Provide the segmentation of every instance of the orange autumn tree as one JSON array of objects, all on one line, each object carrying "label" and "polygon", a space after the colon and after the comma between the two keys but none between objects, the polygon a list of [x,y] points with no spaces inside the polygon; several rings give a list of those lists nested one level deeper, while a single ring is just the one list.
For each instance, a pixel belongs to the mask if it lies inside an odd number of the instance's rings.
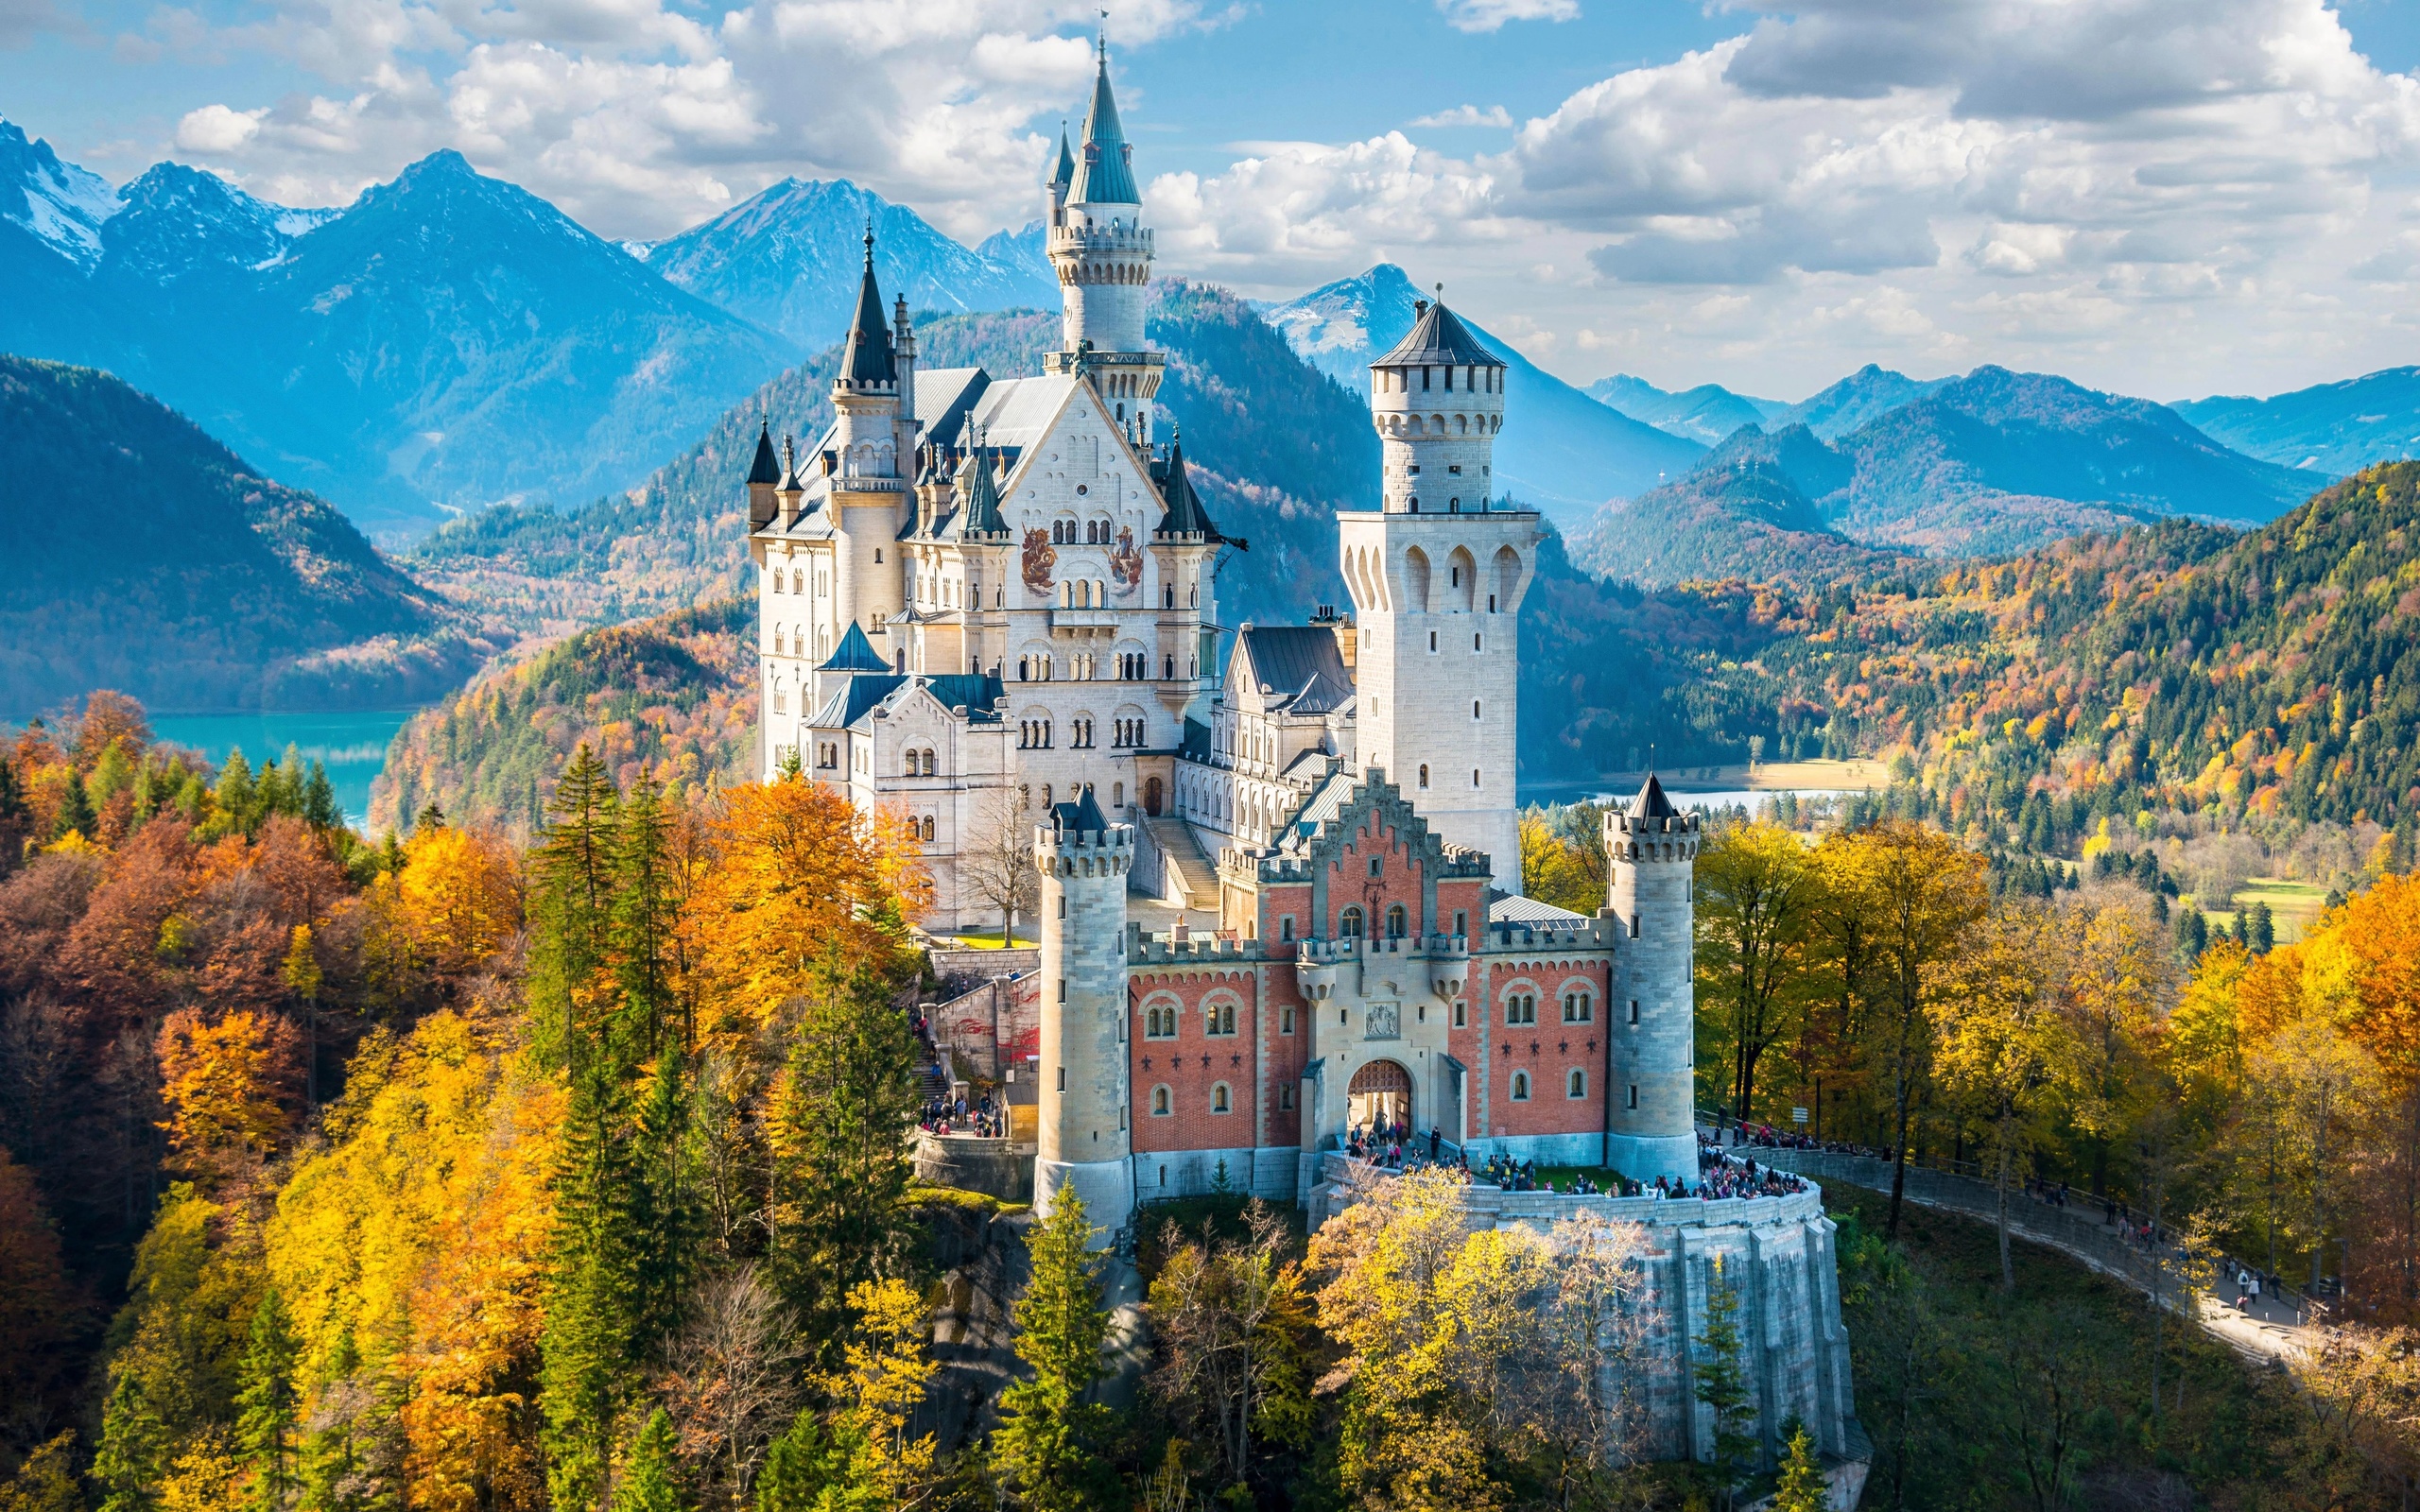
[{"label": "orange autumn tree", "polygon": [[224,1176],[268,1158],[287,1123],[276,1091],[292,1057],[291,1029],[282,1020],[247,1011],[229,1012],[214,1022],[188,1008],[169,1016],[163,1025],[158,1048],[164,1096],[171,1116],[158,1125],[167,1133],[176,1166],[195,1176]]},{"label": "orange autumn tree", "polygon": [[892,976],[910,956],[901,924],[930,905],[931,879],[894,816],[861,816],[837,787],[793,780],[730,789],[709,836],[712,858],[688,902],[683,928],[699,976],[707,1034],[728,1037],[773,1022],[785,1004],[858,972]]}]

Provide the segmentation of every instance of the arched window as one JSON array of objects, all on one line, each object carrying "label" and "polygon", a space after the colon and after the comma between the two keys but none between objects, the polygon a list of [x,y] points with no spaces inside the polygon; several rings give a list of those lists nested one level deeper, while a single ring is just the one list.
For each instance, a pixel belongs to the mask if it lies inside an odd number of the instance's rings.
[{"label": "arched window", "polygon": [[1564,1023],[1583,1023],[1593,1022],[1593,1005],[1592,994],[1584,991],[1565,992],[1563,1005]]},{"label": "arched window", "polygon": [[1387,934],[1390,938],[1403,938],[1408,932],[1408,912],[1401,903],[1389,906],[1386,917]]},{"label": "arched window", "polygon": [[1586,1096],[1585,1072],[1576,1068],[1568,1071],[1567,1081],[1567,1097],[1574,1099],[1582,1099]]},{"label": "arched window", "polygon": [[1172,1098],[1170,1090],[1167,1086],[1163,1085],[1152,1088],[1150,1104],[1152,1115],[1156,1117],[1164,1117],[1170,1116],[1172,1109]]},{"label": "arched window", "polygon": [[1357,906],[1347,906],[1340,916],[1339,936],[1343,938],[1357,938],[1363,933],[1364,925],[1362,910]]},{"label": "arched window", "polygon": [[1534,1025],[1536,1022],[1536,1000],[1533,993],[1516,992],[1508,995],[1505,1001],[1505,1022],[1509,1025]]},{"label": "arched window", "polygon": [[1230,1099],[1230,1090],[1228,1084],[1221,1082],[1213,1084],[1210,1111],[1215,1114],[1225,1114],[1231,1111]]},{"label": "arched window", "polygon": [[1175,1004],[1156,1003],[1146,1007],[1146,1038],[1150,1039],[1173,1039],[1178,1033],[1179,1009]]},{"label": "arched window", "polygon": [[1236,1035],[1236,1005],[1233,1000],[1212,1001],[1204,1005],[1205,1034],[1216,1037]]},{"label": "arched window", "polygon": [[1512,1081],[1511,1099],[1517,1102],[1530,1100],[1530,1081],[1529,1074],[1525,1071],[1514,1072]]},{"label": "arched window", "polygon": [[936,821],[934,816],[927,815],[922,819],[921,830],[921,839],[927,844],[936,840]]}]

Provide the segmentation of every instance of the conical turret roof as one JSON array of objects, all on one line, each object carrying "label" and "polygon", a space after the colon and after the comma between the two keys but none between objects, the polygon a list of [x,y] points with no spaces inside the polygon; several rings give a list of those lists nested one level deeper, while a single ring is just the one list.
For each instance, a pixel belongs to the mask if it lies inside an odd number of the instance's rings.
[{"label": "conical turret roof", "polygon": [[893,669],[875,652],[859,626],[853,621],[832,657],[819,667],[818,671],[889,673]]},{"label": "conical turret roof", "polygon": [[870,225],[864,239],[865,258],[859,299],[846,342],[839,376],[852,384],[890,385],[895,382],[895,364],[891,340],[873,263],[873,239]]},{"label": "conical turret roof", "polygon": [[1679,817],[1679,812],[1668,797],[1656,775],[1651,770],[1640,792],[1628,812],[1632,819]]},{"label": "conical turret roof", "polygon": [[1221,539],[1191,485],[1183,456],[1180,432],[1172,438],[1169,455],[1161,472],[1161,490],[1166,507],[1166,512],[1154,534],[1201,535],[1213,539]]},{"label": "conical turret roof", "polygon": [[1007,534],[1008,528],[1000,510],[1000,501],[992,463],[984,449],[977,447],[974,454],[971,465],[973,473],[968,491],[968,499],[959,529],[965,534]]},{"label": "conical turret roof", "polygon": [[1074,158],[1065,126],[1063,120],[1062,137],[1056,167],[1049,180],[1049,184],[1063,191],[1072,184],[1075,171]]},{"label": "conical turret roof", "polygon": [[1054,827],[1060,833],[1092,833],[1104,832],[1110,828],[1109,822],[1098,806],[1090,786],[1079,788],[1079,796],[1076,801],[1054,804],[1052,809]]},{"label": "conical turret roof", "polygon": [[1094,96],[1083,125],[1080,156],[1068,199],[1073,204],[1141,205],[1131,166],[1131,147],[1124,138],[1107,73],[1104,46],[1100,55]]},{"label": "conical turret roof", "polygon": [[781,466],[769,438],[769,423],[768,419],[760,426],[760,437],[755,450],[752,468],[747,479],[749,485],[771,485],[779,482],[782,474]]},{"label": "conical turret roof", "polygon": [[1418,316],[1410,331],[1395,347],[1371,363],[1373,368],[1409,366],[1468,366],[1502,368],[1507,364],[1488,350],[1441,301],[1434,302],[1419,301]]}]

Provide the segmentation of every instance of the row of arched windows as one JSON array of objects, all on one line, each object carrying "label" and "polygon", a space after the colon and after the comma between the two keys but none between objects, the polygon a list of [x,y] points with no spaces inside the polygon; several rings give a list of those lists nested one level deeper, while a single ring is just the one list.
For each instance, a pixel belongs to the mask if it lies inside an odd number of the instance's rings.
[{"label": "row of arched windows", "polygon": [[[1151,1115],[1155,1117],[1170,1117],[1174,1111],[1174,1091],[1169,1086],[1163,1084],[1151,1088],[1149,1103]],[[1214,1114],[1225,1114],[1233,1111],[1233,1097],[1229,1084],[1223,1081],[1213,1084],[1210,1090],[1208,1111]]]},{"label": "row of arched windows", "polygon": [[[1173,1039],[1180,1033],[1182,1010],[1180,1004],[1165,1000],[1154,1000],[1144,1006],[1145,1038],[1152,1040]],[[1232,1037],[1237,1033],[1237,1003],[1233,999],[1214,997],[1203,1004],[1201,1010],[1204,1036],[1211,1037]]]},{"label": "row of arched windows", "polygon": [[1409,392],[1415,387],[1424,391],[1431,391],[1442,384],[1443,391],[1456,391],[1459,373],[1461,390],[1467,392],[1484,390],[1491,393],[1502,393],[1505,369],[1470,365],[1430,366],[1415,369],[1405,367],[1378,369],[1378,392]]},{"label": "row of arched windows", "polygon": [[1051,525],[1051,541],[1054,545],[1086,544],[1097,545],[1114,544],[1115,538],[1114,522],[1106,518],[1098,517],[1081,523],[1072,520],[1054,521]]},{"label": "row of arched windows", "polygon": [[909,777],[924,776],[933,776],[937,774],[937,763],[936,752],[931,748],[910,749],[904,754],[904,775]]}]

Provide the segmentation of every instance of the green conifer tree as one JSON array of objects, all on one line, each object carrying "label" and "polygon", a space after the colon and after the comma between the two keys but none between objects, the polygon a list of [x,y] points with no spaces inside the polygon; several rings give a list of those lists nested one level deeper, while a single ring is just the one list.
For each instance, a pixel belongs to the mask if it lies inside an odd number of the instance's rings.
[{"label": "green conifer tree", "polygon": [[99,1512],[149,1512],[156,1504],[156,1490],[168,1469],[167,1455],[171,1440],[170,1431],[133,1370],[119,1372],[104,1409],[101,1436],[91,1473],[104,1491]]},{"label": "green conifer tree", "polygon": [[70,772],[63,785],[62,801],[53,822],[50,838],[55,842],[63,839],[72,832],[89,840],[95,836],[97,827],[97,818],[83,780]]},{"label": "green conifer tree", "polygon": [[2174,928],[2175,950],[2179,959],[2188,965],[2197,960],[2208,945],[2207,920],[2198,906],[2188,906],[2177,911]]},{"label": "green conifer tree", "polygon": [[586,1512],[598,1506],[607,1486],[617,1419],[634,1386],[632,1341],[637,1332],[638,1280],[631,1199],[634,1187],[626,1092],[615,1068],[593,1060],[574,1071],[557,1177],[558,1213],[556,1254],[541,1341],[541,1398],[551,1503],[560,1512]]},{"label": "green conifer tree", "polygon": [[270,1286],[254,1308],[247,1347],[239,1367],[237,1445],[251,1474],[246,1498],[247,1512],[283,1512],[295,1487],[293,1447],[297,1403],[291,1377],[297,1349],[287,1312],[275,1286]]},{"label": "green conifer tree", "polygon": [[228,828],[249,830],[255,821],[255,792],[253,773],[239,746],[232,749],[221,770],[213,796],[218,812]]},{"label": "green conifer tree", "polygon": [[1754,1465],[1758,1441],[1748,1430],[1752,1400],[1744,1361],[1744,1348],[1738,1321],[1740,1305],[1737,1291],[1725,1275],[1724,1256],[1714,1255],[1707,1274],[1703,1329],[1699,1341],[1702,1352],[1692,1368],[1694,1396],[1711,1411],[1713,1427],[1712,1466],[1722,1504],[1728,1506],[1732,1489]]},{"label": "green conifer tree", "polygon": [[344,818],[323,764],[315,759],[311,763],[304,791],[302,816],[312,825],[320,829],[336,829],[343,826]]},{"label": "green conifer tree", "polygon": [[1028,1234],[1031,1281],[1013,1308],[1015,1353],[1033,1375],[1005,1389],[990,1451],[994,1472],[1015,1503],[1050,1512],[1070,1512],[1109,1503],[1116,1489],[1115,1476],[1098,1452],[1110,1424],[1110,1413],[1090,1397],[1103,1372],[1100,1352],[1109,1326],[1089,1245],[1093,1232],[1080,1199],[1070,1187],[1060,1191],[1049,1216]]},{"label": "green conifer tree", "polygon": [[675,1452],[675,1435],[668,1415],[659,1407],[648,1418],[636,1441],[614,1492],[612,1512],[684,1512],[688,1504],[683,1496]]},{"label": "green conifer tree", "polygon": [[657,783],[643,768],[619,810],[619,821],[610,859],[612,882],[608,906],[610,937],[620,1001],[619,1034],[629,1038],[628,1053],[634,1058],[652,1057],[664,1050],[663,1036],[671,1008],[671,957],[675,910],[669,823]]},{"label": "green conifer tree", "polygon": [[801,1411],[788,1429],[770,1444],[755,1483],[755,1512],[815,1512],[826,1490],[840,1479],[841,1469],[830,1435],[813,1408]]},{"label": "green conifer tree", "polygon": [[548,823],[531,855],[532,886],[527,994],[531,1015],[534,1047],[544,1062],[579,1069],[575,1058],[594,1041],[595,1025],[580,1022],[579,1004],[595,999],[597,976],[609,969],[613,949],[612,929],[615,859],[619,844],[619,795],[602,763],[583,742],[566,766],[548,809]]},{"label": "green conifer tree", "polygon": [[2270,905],[2264,901],[2255,901],[2245,911],[2242,917],[2245,922],[2245,944],[2254,954],[2264,954],[2273,949],[2275,941],[2273,915]]}]

